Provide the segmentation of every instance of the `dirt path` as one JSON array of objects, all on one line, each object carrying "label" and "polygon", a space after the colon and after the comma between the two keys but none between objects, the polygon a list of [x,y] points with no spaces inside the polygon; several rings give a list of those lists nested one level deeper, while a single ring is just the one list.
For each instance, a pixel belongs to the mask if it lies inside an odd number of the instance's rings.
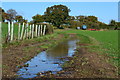
[{"label": "dirt path", "polygon": [[[117,78],[117,68],[110,64],[111,63],[106,62],[107,58],[107,57],[103,55],[99,55],[96,53],[89,52],[87,47],[86,49],[85,47],[83,48],[78,48],[76,54],[72,57],[74,58],[69,58],[70,61],[67,62],[69,65],[63,67],[63,70],[59,72],[55,75],[51,74],[49,74],[46,76],[42,76],[43,77],[47,77],[64,78]],[[16,77],[16,71],[19,69],[15,67],[17,66],[20,67],[22,65],[27,61],[33,57],[38,54],[38,52],[45,50],[44,48],[40,48],[41,45],[53,43],[49,41],[43,41],[42,43],[38,41],[38,42],[31,43],[27,44],[22,44],[19,46],[12,46],[3,49],[3,78],[9,78]],[[62,36],[63,38],[63,35],[61,35],[56,38],[54,38],[50,39],[55,41],[59,40],[59,42]],[[78,46],[87,46],[87,44],[78,44]],[[70,34],[70,36],[75,36],[75,34]],[[40,76],[39,76],[35,78],[40,78],[42,77]]]},{"label": "dirt path", "polygon": [[[61,37],[65,38],[62,36],[64,35],[59,35],[56,37],[51,37],[48,39],[46,39],[41,42],[40,40],[34,41],[29,42],[31,43],[27,42],[29,43],[24,43],[24,42],[19,45],[15,46],[16,45],[10,45],[9,47],[5,48],[3,48],[2,53],[3,54],[2,57],[3,64],[2,65],[2,77],[5,78],[13,78],[17,77],[16,73],[20,67],[25,66],[24,63],[32,58],[40,52],[45,50],[50,47],[51,47],[61,40],[62,39]],[[47,45],[47,48],[43,48],[40,46],[43,46],[47,44],[52,44],[51,46]]]},{"label": "dirt path", "polygon": [[[76,50],[78,51],[77,52],[72,59],[71,57],[70,60],[71,61],[66,62],[70,65],[68,65],[65,67],[64,67],[62,71],[58,72],[58,74],[54,75],[46,76],[49,77],[64,78],[118,78],[117,69],[117,68],[110,64],[111,63],[106,62],[107,58],[106,56],[100,55],[96,53],[89,53],[87,49],[88,48],[80,48]],[[79,46],[81,46],[80,44]]]},{"label": "dirt path", "polygon": [[[55,75],[50,73],[49,71],[47,74],[46,73],[44,77],[42,74],[42,77],[57,78],[118,78],[118,72],[117,74],[118,68],[114,66],[108,62],[106,61],[108,61],[108,57],[107,56],[98,54],[94,52],[90,52],[88,51],[89,49],[88,47],[84,47],[89,45],[91,44],[84,44],[78,43],[78,46],[84,46],[80,48],[77,48],[76,53],[72,58],[69,58],[69,61],[64,64],[63,66],[63,70],[60,71],[56,74]],[[70,34],[70,36],[74,36],[77,34]],[[37,78],[41,78],[41,76],[37,76],[39,77],[35,77]]]}]

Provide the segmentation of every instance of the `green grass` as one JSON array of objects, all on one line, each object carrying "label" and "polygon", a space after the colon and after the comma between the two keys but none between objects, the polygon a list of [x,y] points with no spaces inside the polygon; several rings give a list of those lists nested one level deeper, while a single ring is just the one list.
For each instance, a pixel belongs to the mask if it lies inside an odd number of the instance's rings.
[{"label": "green grass", "polygon": [[[96,45],[88,46],[91,47],[91,51],[98,51],[100,55],[101,54],[106,54],[110,57],[110,61],[114,63],[113,64],[117,65],[117,64],[120,59],[118,59],[118,33],[117,29],[115,32],[115,30],[103,31],[91,31],[83,30],[85,31],[81,30],[65,30],[67,31],[63,30],[56,30],[55,33],[55,34],[51,35],[43,36],[45,37],[35,38],[30,40],[26,40],[21,42],[17,42],[9,43],[12,44],[18,45],[21,44],[23,42],[28,42],[41,41],[46,40],[44,39],[50,40],[49,37],[50,39],[53,35],[53,37],[57,34],[56,33],[59,34],[64,34],[67,38],[67,33],[77,33],[77,34],[80,38],[81,43],[85,43],[89,44],[93,43],[94,44],[98,44]],[[8,25],[5,23],[3,23],[2,26],[2,36],[3,42],[7,34],[8,29]],[[16,38],[17,38],[18,32],[18,26],[16,23],[14,26],[14,33]],[[9,45],[8,43],[7,45],[4,44],[5,46]],[[45,47],[47,46],[42,46]]]},{"label": "green grass", "polygon": [[[6,23],[2,23],[2,39],[6,39],[5,38],[8,33],[8,24]],[[14,35],[17,36],[18,34],[18,25],[16,23],[14,26]]]},{"label": "green grass", "polygon": [[91,45],[86,47],[90,47],[90,51],[94,51],[99,53],[97,54],[103,54],[107,55],[110,59],[109,58],[109,63],[110,61],[113,65],[118,66],[118,63],[120,60],[118,57],[118,31],[116,30],[102,31],[95,31],[81,30],[71,30],[67,31],[58,31],[58,33],[64,33],[62,34],[69,33],[77,33],[77,34],[80,38],[80,42],[83,43],[91,44],[91,43],[96,45]]},{"label": "green grass", "polygon": [[[3,42],[5,40],[8,34],[8,24],[6,23],[2,23],[2,36]],[[14,33],[14,38],[17,39],[18,37],[18,27],[19,25],[18,24],[14,24],[14,30],[13,35]],[[20,33],[22,30],[22,24],[20,27]],[[31,27],[28,27],[28,31],[30,28]]]}]

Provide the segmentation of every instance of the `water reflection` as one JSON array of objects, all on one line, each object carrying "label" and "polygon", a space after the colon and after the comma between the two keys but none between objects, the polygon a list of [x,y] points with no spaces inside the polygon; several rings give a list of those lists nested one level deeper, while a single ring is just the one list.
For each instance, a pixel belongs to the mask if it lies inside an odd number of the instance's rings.
[{"label": "water reflection", "polygon": [[62,70],[62,69],[59,64],[63,63],[64,62],[60,59],[59,58],[68,56],[72,56],[73,55],[75,51],[74,51],[76,48],[76,42],[79,41],[74,38],[70,38],[72,39],[67,40],[63,42],[62,42],[55,47],[47,51],[44,51],[40,53],[29,61],[25,63],[30,65],[28,67],[24,67],[22,68],[17,72],[20,77],[25,78],[31,78],[35,77],[38,72],[51,71],[54,73],[56,73],[58,71]]}]

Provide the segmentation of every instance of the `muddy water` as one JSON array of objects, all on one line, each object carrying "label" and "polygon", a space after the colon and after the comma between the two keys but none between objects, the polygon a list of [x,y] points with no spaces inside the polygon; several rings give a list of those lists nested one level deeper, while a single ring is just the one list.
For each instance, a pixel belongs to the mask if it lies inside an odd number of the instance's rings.
[{"label": "muddy water", "polygon": [[25,78],[32,78],[37,76],[36,74],[40,72],[43,73],[47,71],[51,71],[54,75],[57,71],[63,70],[62,69],[60,65],[65,62],[63,61],[65,60],[59,59],[61,58],[68,57],[66,56],[72,57],[72,56],[75,52],[76,46],[76,42],[79,41],[75,38],[72,38],[70,39],[60,43],[56,46],[55,47],[50,49],[46,51],[41,52],[36,56],[29,61],[24,64],[29,64],[29,65],[28,67],[24,67],[20,69],[19,70],[17,73],[20,77]]}]

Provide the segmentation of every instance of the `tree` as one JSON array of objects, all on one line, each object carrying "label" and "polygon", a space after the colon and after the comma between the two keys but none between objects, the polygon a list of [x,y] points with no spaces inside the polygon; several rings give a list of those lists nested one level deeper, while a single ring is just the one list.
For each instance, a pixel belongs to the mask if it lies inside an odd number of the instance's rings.
[{"label": "tree", "polygon": [[15,15],[15,21],[18,22],[22,22],[23,18],[21,15],[17,15],[16,17]]},{"label": "tree", "polygon": [[58,27],[59,28],[61,24],[64,24],[66,19],[70,16],[69,15],[70,9],[67,9],[69,8],[63,5],[55,5],[47,8],[45,14],[44,12],[44,17],[45,21],[53,24],[53,25]]},{"label": "tree", "polygon": [[87,20],[90,21],[94,22],[98,20],[97,17],[93,16],[89,16],[88,15]]},{"label": "tree", "polygon": [[111,20],[109,24],[111,26],[116,26],[117,24],[115,20]]},{"label": "tree", "polygon": [[36,24],[37,23],[44,22],[44,19],[42,15],[36,14],[38,15],[33,16],[32,18],[34,23]]},{"label": "tree", "polygon": [[23,18],[21,23],[24,23],[22,22],[26,23],[29,21],[25,19],[24,20]]},{"label": "tree", "polygon": [[83,15],[79,16],[76,16],[77,20],[81,21],[79,22],[84,22],[85,20],[85,16],[81,16]]},{"label": "tree", "polygon": [[5,22],[5,20],[7,17],[7,13],[5,13],[4,8],[3,10],[0,6],[0,13],[1,21],[4,22]]},{"label": "tree", "polygon": [[14,9],[10,9],[7,11],[8,17],[7,15],[7,20],[11,22],[14,21],[17,14],[17,13]]}]

